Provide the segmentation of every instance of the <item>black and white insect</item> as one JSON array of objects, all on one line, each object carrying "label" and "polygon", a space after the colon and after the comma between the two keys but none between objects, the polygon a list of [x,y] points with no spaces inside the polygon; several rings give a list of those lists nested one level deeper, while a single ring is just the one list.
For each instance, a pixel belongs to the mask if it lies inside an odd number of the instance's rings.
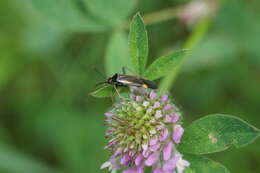
[{"label": "black and white insect", "polygon": [[107,78],[105,82],[102,82],[96,85],[104,84],[108,84],[113,85],[118,94],[120,93],[117,90],[118,87],[140,87],[144,88],[157,89],[157,86],[153,81],[145,79],[139,76],[131,75],[129,75],[125,74],[125,69],[123,66],[122,71],[123,69],[123,74],[116,73],[112,76],[108,78]]},{"label": "black and white insect", "polygon": [[134,76],[130,75],[116,73],[111,77],[109,77],[105,83],[107,83],[113,85],[117,87],[122,87],[126,86],[131,87],[131,86],[140,87],[144,88],[157,89],[157,85],[152,81],[142,78],[138,76]]}]

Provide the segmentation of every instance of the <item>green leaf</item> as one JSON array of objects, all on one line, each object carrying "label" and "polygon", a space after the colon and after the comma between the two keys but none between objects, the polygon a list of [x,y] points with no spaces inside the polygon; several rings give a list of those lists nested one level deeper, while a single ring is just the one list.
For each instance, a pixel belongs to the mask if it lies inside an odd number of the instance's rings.
[{"label": "green leaf", "polygon": [[[110,97],[118,95],[113,85],[105,85],[101,87],[90,93],[91,96],[102,98],[105,97]],[[119,87],[121,88],[117,88],[117,89],[120,95],[122,93],[128,92],[128,88],[126,87]]]},{"label": "green leaf", "polygon": [[148,53],[148,38],[144,23],[139,13],[137,13],[133,18],[133,19],[130,25],[129,42],[130,53],[133,67],[134,68],[133,70],[140,75],[142,75],[145,69],[146,63],[147,63]]},{"label": "green leaf", "polygon": [[153,80],[163,77],[172,72],[181,61],[182,59],[186,54],[187,50],[180,50],[166,56],[163,56],[155,60],[148,68],[145,72],[144,75],[144,77],[148,79]]},{"label": "green leaf", "polygon": [[91,14],[104,23],[110,25],[116,25],[123,21],[129,14],[132,11],[136,4],[136,0],[90,0],[84,0],[82,1],[86,4],[86,8],[90,11]]},{"label": "green leaf", "polygon": [[113,89],[114,91],[114,87],[111,85],[105,85],[101,87],[90,93],[91,96],[98,97],[109,97],[114,96]]},{"label": "green leaf", "polygon": [[111,37],[106,51],[105,60],[105,64],[107,75],[110,76],[114,75],[116,73],[121,73],[122,71],[122,67],[127,67],[131,68],[130,64],[131,64],[130,56],[127,45],[127,36],[122,32],[115,32]]},{"label": "green leaf", "polygon": [[190,162],[191,165],[187,168],[185,169],[185,173],[229,173],[229,172],[224,166],[219,163],[207,158],[202,156],[194,155],[186,154],[188,155],[184,155],[184,159]]},{"label": "green leaf", "polygon": [[106,29],[105,25],[102,23],[96,20],[88,14],[88,12],[84,9],[82,4],[78,3],[74,0],[30,0],[32,6],[38,14],[39,14],[48,19],[50,23],[56,25],[65,30],[81,32],[92,31],[102,31]]},{"label": "green leaf", "polygon": [[180,151],[187,153],[196,154],[205,154],[217,152],[222,151],[228,148],[233,145],[238,148],[238,147],[242,147],[254,141],[259,135],[259,130],[242,120],[236,117],[228,115],[216,114],[212,114],[195,121],[189,126],[185,130],[184,136],[183,137],[182,142],[179,147]]},{"label": "green leaf", "polygon": [[[19,69],[21,64],[20,63],[16,63],[17,60],[15,55],[13,55],[4,49],[1,51],[0,66],[0,89],[5,86],[8,82],[8,81],[12,79],[12,78],[18,70]],[[10,68],[11,67],[13,68]]]}]

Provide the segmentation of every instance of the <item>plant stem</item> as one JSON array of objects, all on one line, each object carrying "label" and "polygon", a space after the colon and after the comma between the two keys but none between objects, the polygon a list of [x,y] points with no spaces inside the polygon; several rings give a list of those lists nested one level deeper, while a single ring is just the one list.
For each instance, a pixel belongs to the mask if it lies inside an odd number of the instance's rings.
[{"label": "plant stem", "polygon": [[147,14],[143,16],[144,21],[146,25],[150,25],[158,23],[172,19],[176,17],[177,15],[177,11],[178,11],[176,7],[172,7],[170,8],[169,8],[158,11]]},{"label": "plant stem", "polygon": [[[198,24],[197,24],[195,28],[184,45],[183,47],[191,52],[194,47],[199,43],[207,31],[209,27],[211,22],[210,18],[205,18]],[[182,65],[189,55],[190,54],[187,54],[176,68],[166,77],[161,81],[159,89],[160,92],[165,91],[169,91],[176,78],[177,75],[180,71],[180,69]]]},{"label": "plant stem", "polygon": [[[148,25],[156,24],[161,22],[169,20],[175,18],[177,15],[178,8],[174,7],[170,7],[172,8],[168,8],[164,9],[154,12],[143,15],[143,19],[145,24]],[[117,30],[128,29],[129,29],[130,21],[126,21],[117,28]]]}]

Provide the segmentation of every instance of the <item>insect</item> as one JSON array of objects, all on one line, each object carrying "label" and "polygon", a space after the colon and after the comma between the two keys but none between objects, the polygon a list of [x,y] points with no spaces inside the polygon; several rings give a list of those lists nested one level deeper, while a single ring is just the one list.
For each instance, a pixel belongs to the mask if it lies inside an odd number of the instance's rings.
[{"label": "insect", "polygon": [[113,85],[117,87],[131,86],[140,87],[146,88],[157,89],[157,85],[153,82],[149,80],[142,78],[138,76],[134,76],[130,75],[116,73],[111,77],[109,77],[105,83],[107,83]]},{"label": "insect", "polygon": [[[140,87],[144,88],[157,89],[157,85],[152,81],[148,80],[138,76],[130,75],[126,75],[125,72],[125,67],[122,68],[123,74],[116,73],[111,77],[107,78],[105,82],[98,83],[97,85],[104,84],[108,84],[113,85],[117,93],[119,94],[117,87],[132,87],[130,86]],[[103,76],[100,72],[96,70],[96,72],[97,72]]]}]

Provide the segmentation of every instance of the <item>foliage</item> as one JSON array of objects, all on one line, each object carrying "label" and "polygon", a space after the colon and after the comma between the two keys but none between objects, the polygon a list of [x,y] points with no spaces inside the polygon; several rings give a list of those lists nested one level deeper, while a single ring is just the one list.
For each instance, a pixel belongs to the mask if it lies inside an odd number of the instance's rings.
[{"label": "foliage", "polygon": [[[111,99],[97,99],[88,95],[95,87],[96,83],[104,81],[91,67],[95,67],[109,76],[121,70],[122,63],[131,69],[135,69],[130,63],[126,32],[130,18],[136,11],[140,11],[145,22],[149,23],[146,28],[149,35],[149,57],[146,68],[158,60],[154,59],[163,55],[168,55],[184,48],[190,48],[187,54],[173,86],[167,75],[163,80],[165,87],[182,107],[184,114],[184,126],[188,127],[199,121],[192,121],[210,113],[220,112],[243,119],[257,127],[260,127],[259,108],[260,95],[259,88],[260,51],[259,46],[260,40],[257,36],[260,28],[259,17],[259,1],[232,0],[224,2],[216,12],[215,16],[208,19],[207,26],[203,28],[199,23],[193,27],[186,27],[175,15],[175,9],[181,5],[185,5],[188,1],[171,0],[167,1],[133,1],[113,0],[113,4],[107,1],[77,0],[34,0],[24,1],[14,0],[10,1],[6,0],[0,2],[0,96],[0,129],[1,157],[0,172],[18,172],[34,170],[38,172],[100,172],[99,167],[108,155],[102,148],[105,144],[106,140],[102,137],[104,132],[103,119],[103,112],[111,106]],[[242,173],[260,173],[258,162],[260,153],[259,139],[246,147],[235,149],[231,147],[224,152],[209,154],[210,160],[202,156],[184,154],[193,164],[190,168],[189,172],[200,172],[204,166],[193,166],[202,164],[208,169],[215,167],[221,171],[226,169],[212,159],[226,166],[231,172]],[[161,11],[166,8],[172,8],[173,18],[169,20],[157,20],[165,17]],[[156,23],[150,22],[157,19]]]},{"label": "foliage", "polygon": [[187,127],[182,143],[179,148],[184,152],[195,154],[206,154],[223,151],[229,147],[233,145],[238,148],[246,145],[254,141],[259,135],[259,130],[253,127],[242,120],[232,116],[217,114],[209,115],[198,120],[193,122],[190,126]]}]

